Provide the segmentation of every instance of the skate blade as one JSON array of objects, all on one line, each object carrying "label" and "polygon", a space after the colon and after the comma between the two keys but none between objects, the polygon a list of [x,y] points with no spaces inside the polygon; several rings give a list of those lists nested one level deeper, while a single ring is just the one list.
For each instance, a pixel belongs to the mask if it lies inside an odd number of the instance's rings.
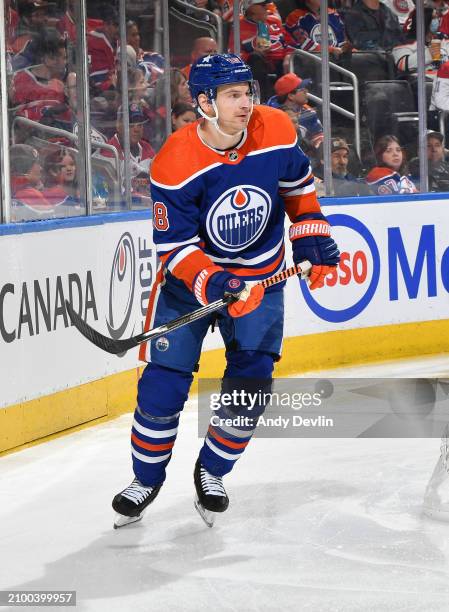
[{"label": "skate blade", "polygon": [[434,520],[445,522],[449,522],[449,511],[446,511],[429,506],[424,506],[423,511],[424,515]]},{"label": "skate blade", "polygon": [[205,509],[200,503],[197,497],[194,501],[195,508],[199,514],[206,525],[210,528],[212,528],[214,524],[215,518],[216,513],[210,511]]},{"label": "skate blade", "polygon": [[133,517],[130,517],[116,513],[116,514],[113,526],[114,530],[139,521],[142,520],[143,516],[143,512],[137,516]]}]

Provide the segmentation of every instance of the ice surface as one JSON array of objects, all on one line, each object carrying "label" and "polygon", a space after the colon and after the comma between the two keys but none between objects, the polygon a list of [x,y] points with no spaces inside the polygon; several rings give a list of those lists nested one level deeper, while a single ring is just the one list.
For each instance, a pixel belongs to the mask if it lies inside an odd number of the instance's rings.
[{"label": "ice surface", "polygon": [[[78,610],[114,612],[119,611],[284,610],[328,612],[395,611],[445,611],[449,610],[449,525],[432,521],[421,516],[422,495],[439,453],[439,439],[254,439],[226,482],[231,508],[208,530],[193,508],[193,468],[201,441],[197,437],[195,403],[191,400],[181,419],[180,431],[166,482],[157,500],[140,522],[120,530],[112,530],[114,514],[110,505],[113,495],[131,481],[129,438],[131,415],[0,458],[0,589],[77,589]],[[448,376],[448,357],[345,369],[347,376]]]}]

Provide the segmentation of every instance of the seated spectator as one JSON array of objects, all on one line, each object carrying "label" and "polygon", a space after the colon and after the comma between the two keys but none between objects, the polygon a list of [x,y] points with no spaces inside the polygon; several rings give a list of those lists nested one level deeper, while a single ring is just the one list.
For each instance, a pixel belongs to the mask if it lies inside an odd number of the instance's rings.
[{"label": "seated spectator", "polygon": [[[416,10],[413,10],[408,19],[405,25],[404,30],[406,42],[393,48],[392,53],[395,66],[398,72],[413,73],[417,72],[417,45],[416,14]],[[433,57],[428,45],[432,39],[432,34],[430,30],[430,26],[432,19],[433,8],[424,8],[425,22],[425,38],[426,42],[425,55],[425,63],[427,67],[432,67]]]},{"label": "seated spectator", "polygon": [[434,14],[434,18],[432,21],[431,30],[433,35],[441,38],[445,38],[449,37],[449,8],[447,0],[433,0]]},{"label": "seated spectator", "polygon": [[[449,163],[446,158],[446,152],[444,146],[444,137],[440,132],[428,130],[427,135],[428,180],[428,189],[432,192],[445,192],[449,191]],[[418,185],[420,180],[419,175],[419,158],[415,158],[410,161],[410,168],[413,181]]]},{"label": "seated spectator", "polygon": [[[296,0],[297,8],[290,13],[287,18],[285,24],[285,29],[288,35],[287,42],[291,45],[309,52],[317,53],[321,52],[321,43],[320,0]],[[351,45],[347,40],[343,21],[339,14],[336,10],[328,8],[329,34],[329,52],[335,57],[339,57],[342,53],[351,49]]]},{"label": "seated spectator", "polygon": [[[129,124],[130,158],[131,190],[133,195],[149,197],[150,193],[149,168],[155,153],[149,142],[143,139],[144,127],[147,119],[140,106],[136,104],[130,104],[129,109]],[[121,114],[120,110],[117,122],[117,132],[107,143],[115,147],[119,155],[121,162],[121,173],[124,178],[124,129]],[[112,158],[112,153],[107,150],[102,150],[101,155],[107,158]],[[124,185],[121,190],[124,191]]]},{"label": "seated spectator", "polygon": [[[267,12],[268,0],[243,0],[243,15],[240,19],[240,32],[241,56],[252,69],[254,79],[259,82],[262,101],[267,100],[272,92],[268,74],[275,73],[279,78],[283,72],[283,63],[286,57],[292,50],[285,41],[285,31],[278,17]],[[229,44],[230,51],[234,48],[234,33],[231,29]]]},{"label": "seated spectator", "polygon": [[42,28],[46,26],[48,15],[48,3],[44,0],[36,0],[32,1],[24,0],[20,0],[18,8],[19,19],[16,30],[16,37],[11,43],[11,49],[14,54],[21,53],[32,38],[39,34]]},{"label": "seated spectator", "polygon": [[187,125],[196,121],[197,117],[196,113],[192,105],[180,102],[173,106],[171,115],[172,119],[172,128],[173,132]]},{"label": "seated spectator", "polygon": [[135,52],[136,58],[136,63],[142,60],[144,52],[140,45],[141,40],[138,26],[135,21],[130,20],[126,23],[126,27],[127,43]]},{"label": "seated spectator", "polygon": [[405,38],[397,17],[387,6],[378,0],[358,0],[345,14],[345,25],[347,37],[355,48],[359,50],[390,50],[394,47],[403,43]]},{"label": "seated spectator", "polygon": [[89,72],[91,84],[94,93],[100,93],[111,89],[115,89],[117,81],[116,63],[117,47],[117,43],[119,36],[119,19],[117,11],[109,5],[105,5],[102,9],[103,22],[102,26],[88,33],[87,38],[87,42],[89,58]]},{"label": "seated spectator", "polygon": [[67,60],[65,41],[61,39],[58,33],[47,29],[42,32],[39,38],[38,51],[41,63],[15,73],[11,83],[10,92],[11,105],[16,107],[16,114],[37,121],[59,126],[66,129],[71,127],[72,115],[66,100],[63,80],[66,72]]},{"label": "seated spectator", "polygon": [[11,185],[12,207],[12,220],[17,221],[30,219],[34,219],[38,217],[52,212],[52,207],[42,194],[42,189],[41,166],[38,152],[34,147],[24,144],[13,145],[10,149],[10,163]]},{"label": "seated spectator", "polygon": [[189,79],[190,71],[192,64],[198,59],[203,56],[212,55],[217,53],[217,42],[213,38],[209,37],[200,37],[195,39],[193,45],[190,58],[191,60],[190,64],[181,69],[182,74],[183,73],[187,80]]},{"label": "seated spectator", "polygon": [[308,96],[308,87],[311,82],[308,78],[303,80],[294,73],[287,73],[277,80],[274,87],[276,95],[269,99],[267,105],[271,106],[295,113],[297,117],[297,121],[301,137],[307,145],[317,148],[323,140],[323,127],[318,117],[317,113],[311,106],[307,104]]},{"label": "seated spectator", "polygon": [[80,206],[80,199],[77,175],[77,169],[75,156],[72,152],[65,149],[58,149],[47,155],[44,161],[44,181],[45,187],[43,191],[43,195],[50,204],[54,207],[62,204]]},{"label": "seated spectator", "polygon": [[405,157],[403,151],[397,138],[392,135],[386,135],[379,138],[374,145],[374,149],[377,165],[368,174],[366,178],[367,183],[370,187],[373,194],[378,195],[394,195],[417,192],[416,186],[406,174],[407,169]]},{"label": "seated spectator", "polygon": [[333,138],[331,141],[331,160],[333,183],[334,193],[336,197],[353,196],[365,196],[371,193],[369,188],[362,178],[357,177],[350,173],[348,169],[350,150],[349,146],[345,139],[341,138]]},{"label": "seated spectator", "polygon": [[183,103],[192,104],[192,100],[189,89],[187,80],[184,74],[180,70],[176,68],[172,68],[170,72],[171,103],[172,107],[176,104],[181,102]]}]

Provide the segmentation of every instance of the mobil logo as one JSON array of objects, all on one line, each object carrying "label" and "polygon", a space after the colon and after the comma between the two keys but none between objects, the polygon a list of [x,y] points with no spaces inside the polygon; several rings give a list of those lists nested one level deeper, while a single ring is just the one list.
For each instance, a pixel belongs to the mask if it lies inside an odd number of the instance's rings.
[{"label": "mobil logo", "polygon": [[117,243],[112,261],[109,285],[108,313],[107,326],[111,337],[118,340],[125,332],[131,316],[134,297],[136,270],[136,260],[135,249],[133,239],[130,233],[124,232]]},{"label": "mobil logo", "polygon": [[[341,250],[341,260],[339,266],[330,274],[326,278],[325,287],[310,293],[305,282],[301,282],[301,288],[305,301],[313,312],[322,319],[331,322],[342,322],[350,320],[358,315],[367,307],[376,291],[379,282],[380,272],[380,255],[375,239],[369,230],[362,222],[347,214],[332,214],[327,217],[332,227],[332,233]],[[340,285],[344,290],[336,294],[335,288]]]},{"label": "mobil logo", "polygon": [[253,243],[261,236],[267,225],[272,206],[271,199],[267,192],[258,187],[250,185],[240,185],[231,188],[224,193],[214,202],[209,210],[206,220],[208,234],[212,242],[221,249],[232,251],[240,251]]}]

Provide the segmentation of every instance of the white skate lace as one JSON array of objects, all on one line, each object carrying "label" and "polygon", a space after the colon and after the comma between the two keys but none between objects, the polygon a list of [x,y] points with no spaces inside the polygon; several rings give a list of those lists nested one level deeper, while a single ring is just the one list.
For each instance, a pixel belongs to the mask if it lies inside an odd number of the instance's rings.
[{"label": "white skate lace", "polygon": [[206,494],[215,495],[226,497],[226,493],[223,485],[221,477],[216,477],[212,475],[203,468],[201,468],[200,473],[201,485],[203,490]]},{"label": "white skate lace", "polygon": [[140,482],[137,478],[123,491],[122,491],[121,495],[134,502],[138,504],[142,503],[153,491],[154,487],[146,487],[140,483]]}]

